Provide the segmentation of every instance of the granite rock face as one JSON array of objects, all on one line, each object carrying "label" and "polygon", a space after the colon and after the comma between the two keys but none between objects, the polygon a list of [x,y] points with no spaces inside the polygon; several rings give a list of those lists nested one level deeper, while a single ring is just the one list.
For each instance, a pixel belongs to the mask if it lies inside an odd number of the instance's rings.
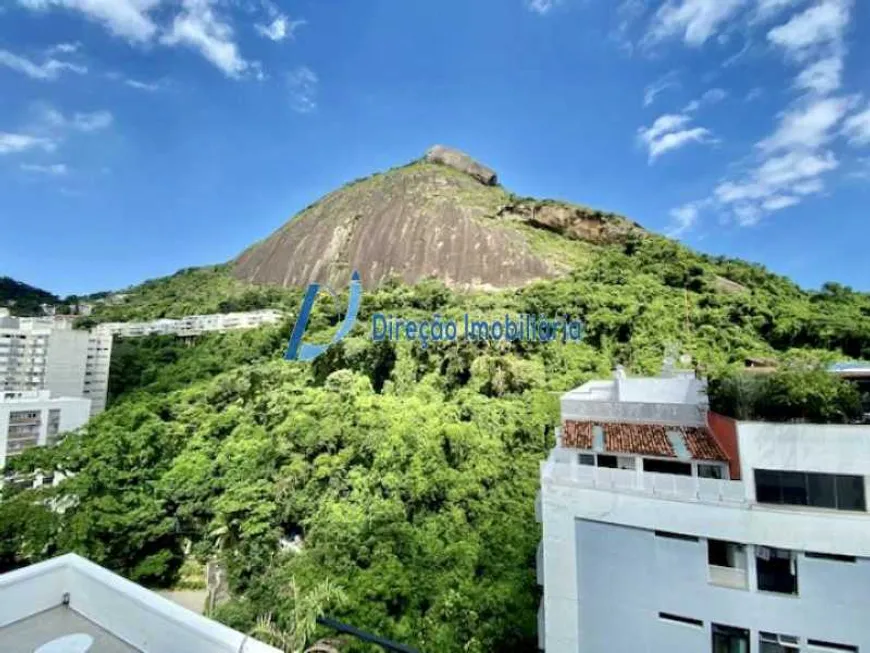
[{"label": "granite rock face", "polygon": [[559,276],[570,267],[558,256],[543,250],[530,235],[528,227],[601,244],[613,242],[633,228],[625,219],[557,202],[518,199],[496,184],[496,174],[460,152],[435,146],[422,160],[351,183],[325,196],[287,222],[266,239],[245,250],[232,264],[235,276],[254,283],[299,287],[315,282],[344,288],[354,270],[359,271],[364,287],[373,288],[393,278],[412,284],[427,278],[437,278],[450,287],[464,289],[518,288],[532,281]]},{"label": "granite rock face", "polygon": [[436,145],[425,154],[424,161],[445,165],[470,175],[485,185],[492,186],[497,185],[498,181],[495,171],[479,163],[468,155],[458,150],[440,145]]}]

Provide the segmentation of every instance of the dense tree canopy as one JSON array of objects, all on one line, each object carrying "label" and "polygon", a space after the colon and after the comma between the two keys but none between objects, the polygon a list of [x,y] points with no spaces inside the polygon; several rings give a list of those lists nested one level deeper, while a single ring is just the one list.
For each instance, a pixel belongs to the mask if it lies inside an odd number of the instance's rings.
[{"label": "dense tree canopy", "polygon": [[[110,409],[53,449],[29,451],[12,462],[14,470],[59,469],[74,474],[55,489],[23,490],[8,485],[0,510],[0,566],[8,568],[73,550],[149,586],[175,583],[187,550],[201,561],[217,556],[230,572],[232,599],[216,615],[236,628],[299,639],[298,614],[312,608],[302,596],[322,596],[330,615],[429,652],[534,651],[539,588],[535,584],[534,555],[541,534],[533,516],[540,462],[547,453],[558,416],[558,395],[623,363],[636,373],[656,373],[668,349],[691,354],[696,365],[722,381],[749,356],[812,358],[870,357],[870,298],[834,283],[809,293],[759,267],[695,254],[662,238],[648,237],[603,250],[576,243],[574,269],[564,279],[534,284],[520,290],[485,293],[454,292],[434,280],[410,287],[395,282],[365,295],[359,323],[350,336],[310,365],[280,360],[292,323],[246,332],[205,336],[190,344],[163,336],[116,342],[112,365]],[[510,342],[373,342],[368,333],[373,312],[411,317],[459,317],[465,311],[492,319],[521,312],[582,318],[586,339],[578,344]],[[132,290],[124,303],[98,309],[96,320],[140,319],[266,306],[296,310],[299,291],[252,288],[228,277],[221,268],[186,271]],[[768,381],[773,410],[799,410],[808,419],[835,417],[854,409],[854,398],[820,371],[807,387],[788,369]],[[313,311],[306,339],[325,342],[338,321],[331,303],[322,301]]]}]

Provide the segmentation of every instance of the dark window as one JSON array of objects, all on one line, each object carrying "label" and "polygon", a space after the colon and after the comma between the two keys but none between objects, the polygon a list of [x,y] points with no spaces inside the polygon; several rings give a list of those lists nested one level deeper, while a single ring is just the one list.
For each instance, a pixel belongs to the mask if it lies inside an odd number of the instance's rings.
[{"label": "dark window", "polygon": [[836,489],[837,507],[842,510],[866,511],[864,480],[862,476],[855,476],[837,475],[836,480]]},{"label": "dark window", "polygon": [[682,540],[696,542],[700,541],[697,537],[689,535],[669,532],[665,531],[655,530],[655,536],[665,538]]},{"label": "dark window", "polygon": [[643,470],[647,472],[662,473],[666,474],[690,476],[692,475],[690,463],[686,463],[675,461],[670,461],[644,458],[643,461]]},{"label": "dark window", "polygon": [[579,456],[579,462],[581,465],[594,466],[595,464],[595,458],[593,454],[585,454],[581,453]]},{"label": "dark window", "polygon": [[794,552],[766,547],[759,547],[756,551],[756,561],[758,590],[788,594],[798,594],[797,561]]},{"label": "dark window", "polygon": [[857,646],[849,645],[818,640],[808,639],[807,642],[809,646],[821,647],[841,651],[845,651],[857,653],[859,650]]},{"label": "dark window", "polygon": [[749,631],[745,629],[731,627],[717,624],[712,624],[712,635],[713,653],[747,653],[749,650]]},{"label": "dark window", "polygon": [[819,507],[837,508],[835,485],[835,478],[833,475],[814,473],[807,474],[808,482],[808,493],[811,498],[811,505]]},{"label": "dark window", "polygon": [[617,468],[617,457],[613,455],[598,454],[597,461],[598,467],[611,468]]},{"label": "dark window", "polygon": [[805,557],[810,558],[842,562],[851,563],[855,563],[857,559],[853,556],[810,552],[805,552]]},{"label": "dark window", "polygon": [[756,500],[760,503],[798,505],[854,511],[866,511],[864,479],[860,476],[782,471],[755,470],[756,492]]},{"label": "dark window", "polygon": [[724,479],[723,468],[718,465],[700,463],[702,464],[698,464],[698,477],[703,478]]},{"label": "dark window", "polygon": [[659,612],[659,618],[663,620],[701,627],[703,626],[703,621],[687,617],[661,612]]}]

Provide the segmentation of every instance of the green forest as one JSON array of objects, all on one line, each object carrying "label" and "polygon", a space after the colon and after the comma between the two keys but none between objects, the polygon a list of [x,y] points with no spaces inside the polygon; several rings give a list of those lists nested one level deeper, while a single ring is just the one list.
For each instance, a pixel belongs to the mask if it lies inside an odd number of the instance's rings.
[{"label": "green forest", "polygon": [[[202,337],[193,344],[165,336],[115,342],[108,410],[52,449],[32,449],[13,461],[13,471],[60,470],[74,475],[56,488],[21,489],[9,484],[0,505],[0,572],[72,550],[149,587],[175,586],[185,563],[219,558],[229,572],[232,599],[215,610],[216,619],[295,651],[318,635],[300,625],[299,610],[314,610],[421,650],[451,653],[536,651],[536,617],[540,594],[535,578],[535,550],[541,535],[534,508],[540,464],[553,444],[560,394],[593,378],[607,377],[618,362],[635,374],[656,374],[668,349],[690,354],[697,369],[713,379],[717,402],[757,414],[767,406],[809,419],[847,420],[855,411],[856,396],[818,368],[833,360],[870,358],[870,296],[833,283],[811,293],[757,265],[698,254],[664,238],[647,235],[605,248],[559,239],[559,251],[570,250],[574,267],[566,277],[507,291],[471,293],[452,291],[435,280],[408,286],[395,282],[366,293],[354,334],[309,364],[281,360],[301,295],[299,290],[251,287],[233,279],[224,267],[193,269],[131,289],[125,303],[99,306],[85,323],[270,307],[287,311],[284,325]],[[368,335],[373,312],[411,317],[514,314],[571,315],[585,322],[585,340],[577,344],[512,342],[373,343]],[[764,404],[733,378],[748,357],[777,359],[783,366],[766,388],[778,399]],[[338,320],[329,301],[316,305],[306,338],[325,343]],[[346,651],[375,650],[351,642]]]}]

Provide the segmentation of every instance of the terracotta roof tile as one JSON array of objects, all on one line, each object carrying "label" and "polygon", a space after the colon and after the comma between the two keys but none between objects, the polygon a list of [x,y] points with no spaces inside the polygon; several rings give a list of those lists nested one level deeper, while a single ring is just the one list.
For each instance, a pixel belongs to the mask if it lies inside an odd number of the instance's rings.
[{"label": "terracotta roof tile", "polygon": [[564,447],[578,449],[591,450],[593,446],[593,425],[600,425],[604,431],[606,452],[678,458],[667,435],[668,431],[676,431],[682,435],[692,459],[703,460],[727,461],[727,458],[710,432],[706,427],[668,426],[657,424],[622,423],[610,422],[579,422],[570,420],[564,422],[562,443]]}]

